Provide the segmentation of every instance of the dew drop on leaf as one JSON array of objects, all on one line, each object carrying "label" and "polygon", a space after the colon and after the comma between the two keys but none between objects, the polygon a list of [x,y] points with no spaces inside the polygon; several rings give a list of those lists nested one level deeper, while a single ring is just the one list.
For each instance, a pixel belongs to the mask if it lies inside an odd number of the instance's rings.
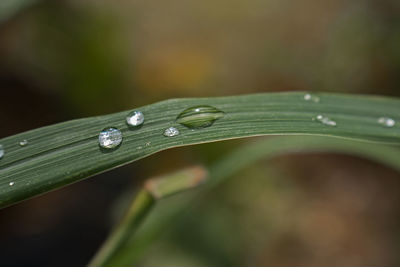
[{"label": "dew drop on leaf", "polygon": [[390,127],[389,128],[394,126],[395,124],[395,120],[392,119],[387,117],[382,117],[378,119],[378,123],[386,127]]},{"label": "dew drop on leaf", "polygon": [[320,99],[318,96],[314,96],[309,93],[306,93],[304,96],[304,100],[308,101],[312,101],[316,103],[317,103],[321,100]]},{"label": "dew drop on leaf", "polygon": [[19,145],[22,147],[28,145],[28,141],[27,140],[23,140],[19,142]]},{"label": "dew drop on leaf", "polygon": [[99,135],[99,143],[100,147],[107,149],[110,149],[115,148],[121,144],[122,140],[122,135],[121,131],[116,128],[110,127],[111,128],[106,128],[101,131]]},{"label": "dew drop on leaf", "polygon": [[321,122],[323,124],[329,126],[336,126],[337,124],[336,122],[327,117],[325,117],[322,115],[317,115],[317,120]]},{"label": "dew drop on leaf", "polygon": [[197,106],[186,109],[181,113],[180,113],[175,121],[189,128],[194,129],[203,128],[211,126],[217,119],[224,117],[225,113],[218,109],[211,106],[204,105],[200,106]]},{"label": "dew drop on leaf", "polygon": [[131,111],[126,118],[126,122],[129,126],[133,126],[134,127],[142,125],[144,121],[144,116],[142,112],[140,111]]},{"label": "dew drop on leaf", "polygon": [[163,135],[167,137],[171,137],[179,135],[180,133],[178,129],[174,127],[170,127],[166,129],[165,130],[163,134]]}]

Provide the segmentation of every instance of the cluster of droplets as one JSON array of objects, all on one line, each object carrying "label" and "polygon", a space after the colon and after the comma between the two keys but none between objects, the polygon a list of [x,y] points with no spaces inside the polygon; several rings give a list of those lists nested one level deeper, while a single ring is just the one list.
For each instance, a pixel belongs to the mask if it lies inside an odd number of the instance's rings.
[{"label": "cluster of droplets", "polygon": [[[317,115],[317,117],[312,119],[313,120],[317,120],[323,124],[328,126],[332,126],[333,127],[337,125],[337,123],[329,118],[322,115]],[[315,103],[319,103],[320,101],[320,97],[313,95],[309,93],[305,93],[303,97],[305,101],[310,101]]]},{"label": "cluster of droplets", "polygon": [[304,96],[304,100],[307,101],[311,101],[316,103],[320,102],[320,98],[317,96],[311,95],[310,93],[306,93]]},{"label": "cluster of droplets", "polygon": [[[114,149],[118,147],[119,147],[122,142],[123,138],[122,133],[120,130],[114,127],[110,127],[103,129],[100,133],[98,139],[100,147],[104,149]],[[129,113],[126,118],[126,124],[130,127],[137,127],[143,124],[144,120],[144,114],[140,111],[136,110]]]},{"label": "cluster of droplets", "polygon": [[[379,124],[385,127],[390,128],[395,126],[396,122],[394,119],[387,117],[379,117],[377,121]],[[331,126],[335,126],[338,124],[337,123],[329,118],[322,115],[318,115],[315,119],[314,117],[313,120],[317,119],[319,121],[323,124],[326,125]],[[303,97],[305,101],[309,101],[317,103],[320,102],[320,98],[317,96],[313,95],[309,93],[305,93]]]},{"label": "cluster of droplets", "polygon": [[384,126],[385,127],[391,128],[391,127],[395,126],[395,122],[396,123],[394,119],[386,117],[381,117],[378,119],[378,123]]},{"label": "cluster of droplets", "polygon": [[337,124],[337,123],[329,118],[322,115],[317,115],[316,119],[319,121],[323,124],[329,126],[336,126]]},{"label": "cluster of droplets", "polygon": [[[221,111],[214,107],[206,105],[197,106],[188,108],[183,111],[177,116],[176,121],[177,123],[193,130],[196,129],[205,128],[210,126],[218,119],[224,116],[224,112]],[[121,131],[114,127],[108,127],[101,131],[98,139],[100,147],[104,149],[116,149],[122,142],[123,137]],[[145,119],[144,114],[140,111],[136,110],[129,113],[126,118],[126,123],[129,128],[137,128],[143,124]],[[178,128],[172,126],[165,129],[163,133],[164,137],[172,137],[177,136],[181,133]],[[148,142],[144,145],[147,147],[152,143]],[[138,149],[142,149],[141,145]]]}]

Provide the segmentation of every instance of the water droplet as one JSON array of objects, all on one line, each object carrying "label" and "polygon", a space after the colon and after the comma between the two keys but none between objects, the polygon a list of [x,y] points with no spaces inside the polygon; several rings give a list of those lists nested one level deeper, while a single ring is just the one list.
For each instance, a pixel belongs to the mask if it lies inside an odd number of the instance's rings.
[{"label": "water droplet", "polygon": [[163,134],[163,135],[167,137],[171,137],[179,135],[180,133],[178,129],[174,127],[170,127],[166,129],[165,130]]},{"label": "water droplet", "polygon": [[387,117],[382,117],[378,119],[378,123],[381,124],[386,127],[393,127],[395,124],[395,120],[392,119]]},{"label": "water droplet", "polygon": [[146,142],[145,145],[147,147],[151,145],[151,144],[150,140],[149,142]]},{"label": "water droplet", "polygon": [[308,93],[304,95],[304,100],[308,101],[312,101],[316,103],[317,103],[321,100],[320,99],[318,96],[314,96]]},{"label": "water droplet", "polygon": [[140,125],[143,124],[144,120],[144,116],[142,112],[140,111],[131,111],[126,118],[126,122],[129,126],[133,126],[135,127]]},{"label": "water droplet", "polygon": [[27,140],[23,140],[19,142],[19,145],[22,147],[28,145],[28,141]]},{"label": "water droplet", "polygon": [[10,181],[9,186],[13,186],[15,183],[16,182],[11,182]]},{"label": "water droplet", "polygon": [[111,127],[110,128],[106,128],[101,131],[99,135],[99,145],[103,148],[110,149],[115,148],[121,144],[122,140],[122,135],[121,131],[115,128]]},{"label": "water droplet", "polygon": [[328,118],[324,118],[322,121],[323,124],[330,126],[336,126],[336,122],[332,120],[331,120]]},{"label": "water droplet", "polygon": [[324,124],[325,125],[332,126],[336,126],[337,124],[336,122],[327,117],[325,117],[322,115],[318,115],[317,118],[317,120]]},{"label": "water droplet", "polygon": [[2,145],[0,145],[0,159],[2,159],[4,155],[4,150]]},{"label": "water droplet", "polygon": [[181,113],[178,116],[176,120],[179,123],[187,127],[192,129],[208,127],[212,125],[217,119],[222,118],[225,114],[217,108],[210,106],[205,105],[203,106],[197,106],[186,109]]}]

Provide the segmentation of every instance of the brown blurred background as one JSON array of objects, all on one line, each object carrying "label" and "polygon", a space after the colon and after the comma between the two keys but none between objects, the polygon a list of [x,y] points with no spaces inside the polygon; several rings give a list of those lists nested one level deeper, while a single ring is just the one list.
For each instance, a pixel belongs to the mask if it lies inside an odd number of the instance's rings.
[{"label": "brown blurred background", "polygon": [[[0,0],[0,138],[49,124],[76,118],[119,111],[170,98],[243,94],[259,92],[304,90],[400,96],[400,2],[396,0],[308,0],[300,1],[272,0],[190,1],[178,0],[120,1],[68,0],[60,1]],[[139,266],[342,266],[399,266],[400,175],[394,171],[369,161],[348,156],[329,154],[306,154],[281,157],[254,165],[235,177],[197,205],[190,216],[152,247]],[[83,266],[98,248],[113,223],[113,208],[121,196],[135,190],[143,179],[195,163],[209,163],[244,142],[239,140],[177,149],[163,152],[124,167],[0,211],[0,250],[3,266]]]}]

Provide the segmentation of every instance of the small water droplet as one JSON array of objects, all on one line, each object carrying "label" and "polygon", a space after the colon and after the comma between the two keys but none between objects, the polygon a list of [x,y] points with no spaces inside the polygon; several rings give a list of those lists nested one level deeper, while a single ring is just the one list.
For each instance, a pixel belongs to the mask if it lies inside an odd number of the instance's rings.
[{"label": "small water droplet", "polygon": [[387,117],[381,117],[378,119],[378,123],[386,127],[390,127],[389,128],[394,126],[395,124],[395,120],[392,119]]},{"label": "small water droplet", "polygon": [[324,124],[325,125],[332,126],[336,126],[337,124],[336,122],[327,117],[325,117],[322,115],[317,115],[317,120]]},{"label": "small water droplet", "polygon": [[137,110],[135,111],[130,112],[126,118],[126,122],[129,126],[133,126],[135,127],[143,124],[144,120],[144,116],[142,112]]},{"label": "small water droplet", "polygon": [[170,127],[166,129],[165,130],[163,134],[163,135],[167,137],[171,137],[179,135],[180,133],[178,129],[174,127]]},{"label": "small water droplet", "polygon": [[323,124],[330,126],[336,126],[336,122],[332,120],[331,120],[328,118],[324,118],[322,121]]},{"label": "small water droplet", "polygon": [[25,140],[20,141],[19,144],[21,147],[28,145],[28,141],[24,139]]},{"label": "small water droplet", "polygon": [[304,100],[308,101],[311,100],[312,97],[310,93],[309,95],[308,93],[304,95]]},{"label": "small water droplet", "polygon": [[147,146],[147,147],[151,145],[151,144],[150,140],[149,142],[147,142],[146,141],[145,146]]},{"label": "small water droplet", "polygon": [[11,182],[10,181],[9,186],[13,186],[15,183],[16,182]]},{"label": "small water droplet", "polygon": [[216,120],[221,118],[226,114],[220,110],[211,106],[203,105],[201,106],[197,106],[186,109],[181,113],[178,116],[176,120],[179,123],[189,128],[195,129],[199,128],[203,128],[211,126]]},{"label": "small water droplet", "polygon": [[320,99],[318,96],[314,96],[308,93],[304,95],[304,100],[308,101],[312,101],[316,103],[317,103],[321,100]]},{"label": "small water droplet", "polygon": [[4,149],[2,145],[0,145],[0,159],[2,159],[4,155],[5,151],[4,153]]},{"label": "small water droplet", "polygon": [[99,135],[99,145],[103,148],[110,149],[115,148],[121,144],[122,140],[122,135],[121,131],[116,128],[110,127],[111,128],[106,128],[101,131]]}]

